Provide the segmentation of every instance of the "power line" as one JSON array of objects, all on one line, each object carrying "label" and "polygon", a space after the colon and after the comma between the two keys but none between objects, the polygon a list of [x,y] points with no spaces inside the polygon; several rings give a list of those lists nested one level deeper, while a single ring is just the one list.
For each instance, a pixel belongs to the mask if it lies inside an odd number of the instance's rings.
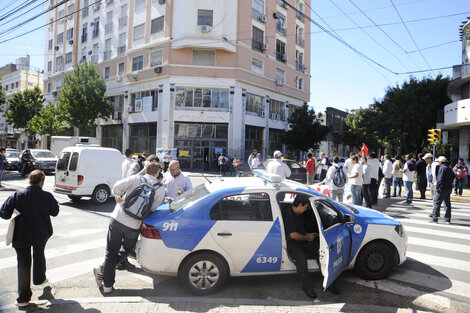
[{"label": "power line", "polygon": [[[430,70],[431,68],[427,60],[419,48],[416,42],[408,28],[402,18],[393,1],[394,0],[390,0],[396,12],[400,19],[408,34],[412,40],[416,48],[419,52],[423,59],[427,65]],[[435,74],[431,69],[431,71],[435,76]]]},{"label": "power line", "polygon": [[[8,29],[4,31],[0,32],[0,36],[9,33],[22,26],[34,20],[44,14],[53,9],[51,8],[49,8],[49,9],[44,12],[43,12],[16,25],[11,27]],[[45,0],[45,1],[41,3],[24,13],[25,14],[47,2],[49,0]],[[2,26],[12,21],[9,21],[1,25]]]},{"label": "power line", "polygon": [[[431,46],[419,49],[421,50],[421,51],[430,49],[435,48],[449,44],[461,41],[459,40],[454,40],[447,42],[438,44]],[[412,50],[414,51],[409,51],[409,53],[414,53],[420,51],[418,50]]]},{"label": "power line", "polygon": [[20,11],[24,8],[32,4],[38,0],[30,0],[32,1],[27,0],[18,6],[8,12],[2,16],[0,17],[0,21],[1,21],[16,13]]},{"label": "power line", "polygon": [[[39,4],[27,11],[23,13],[23,15],[28,13],[42,5],[47,2],[48,2],[48,0],[44,0],[43,2]],[[6,21],[5,23],[1,24],[0,23],[0,27],[9,23],[13,21],[14,20],[9,20],[11,21]]]}]

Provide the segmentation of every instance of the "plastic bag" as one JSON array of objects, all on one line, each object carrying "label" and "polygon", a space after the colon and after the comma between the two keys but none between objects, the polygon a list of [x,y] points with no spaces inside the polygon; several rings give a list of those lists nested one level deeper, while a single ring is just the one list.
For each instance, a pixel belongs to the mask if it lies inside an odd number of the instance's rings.
[{"label": "plastic bag", "polygon": [[384,197],[385,181],[385,179],[382,179],[378,189],[378,194],[377,198],[379,199],[383,199]]}]

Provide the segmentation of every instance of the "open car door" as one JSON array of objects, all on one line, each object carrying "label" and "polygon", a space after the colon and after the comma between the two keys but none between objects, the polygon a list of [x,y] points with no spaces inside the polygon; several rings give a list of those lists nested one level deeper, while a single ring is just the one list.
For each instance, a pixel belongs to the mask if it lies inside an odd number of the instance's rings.
[{"label": "open car door", "polygon": [[319,256],[320,268],[324,277],[323,284],[324,289],[328,288],[348,265],[351,247],[351,236],[349,227],[344,221],[343,215],[332,203],[325,199],[311,197],[310,199],[313,210],[319,224],[319,237],[320,243]]}]

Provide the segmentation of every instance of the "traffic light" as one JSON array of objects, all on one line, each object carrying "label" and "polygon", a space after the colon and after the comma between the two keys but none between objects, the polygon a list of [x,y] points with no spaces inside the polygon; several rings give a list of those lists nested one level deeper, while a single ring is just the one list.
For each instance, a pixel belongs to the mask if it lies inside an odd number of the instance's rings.
[{"label": "traffic light", "polygon": [[429,129],[428,132],[428,139],[427,139],[430,144],[435,145],[439,144],[441,141],[441,129]]}]

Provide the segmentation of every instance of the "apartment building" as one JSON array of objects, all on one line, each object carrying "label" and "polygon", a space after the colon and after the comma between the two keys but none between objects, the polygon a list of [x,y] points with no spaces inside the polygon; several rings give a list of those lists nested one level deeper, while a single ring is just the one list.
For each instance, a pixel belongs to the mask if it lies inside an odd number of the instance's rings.
[{"label": "apartment building", "polygon": [[153,153],[157,148],[177,148],[182,168],[193,169],[211,169],[217,167],[215,158],[217,153],[227,153],[244,159],[254,147],[266,155],[278,149],[285,151],[280,139],[283,130],[288,129],[287,117],[297,107],[310,100],[310,45],[309,24],[302,11],[309,17],[309,11],[304,8],[311,0],[184,0],[71,0],[59,4],[51,0],[52,9],[48,17],[51,24],[46,34],[47,47],[45,62],[45,90],[49,98],[54,99],[62,86],[65,75],[75,67],[85,61],[94,63],[107,82],[107,93],[116,110],[109,120],[100,120],[96,135],[103,146],[110,146],[122,150],[128,147],[140,152],[145,151]]}]

